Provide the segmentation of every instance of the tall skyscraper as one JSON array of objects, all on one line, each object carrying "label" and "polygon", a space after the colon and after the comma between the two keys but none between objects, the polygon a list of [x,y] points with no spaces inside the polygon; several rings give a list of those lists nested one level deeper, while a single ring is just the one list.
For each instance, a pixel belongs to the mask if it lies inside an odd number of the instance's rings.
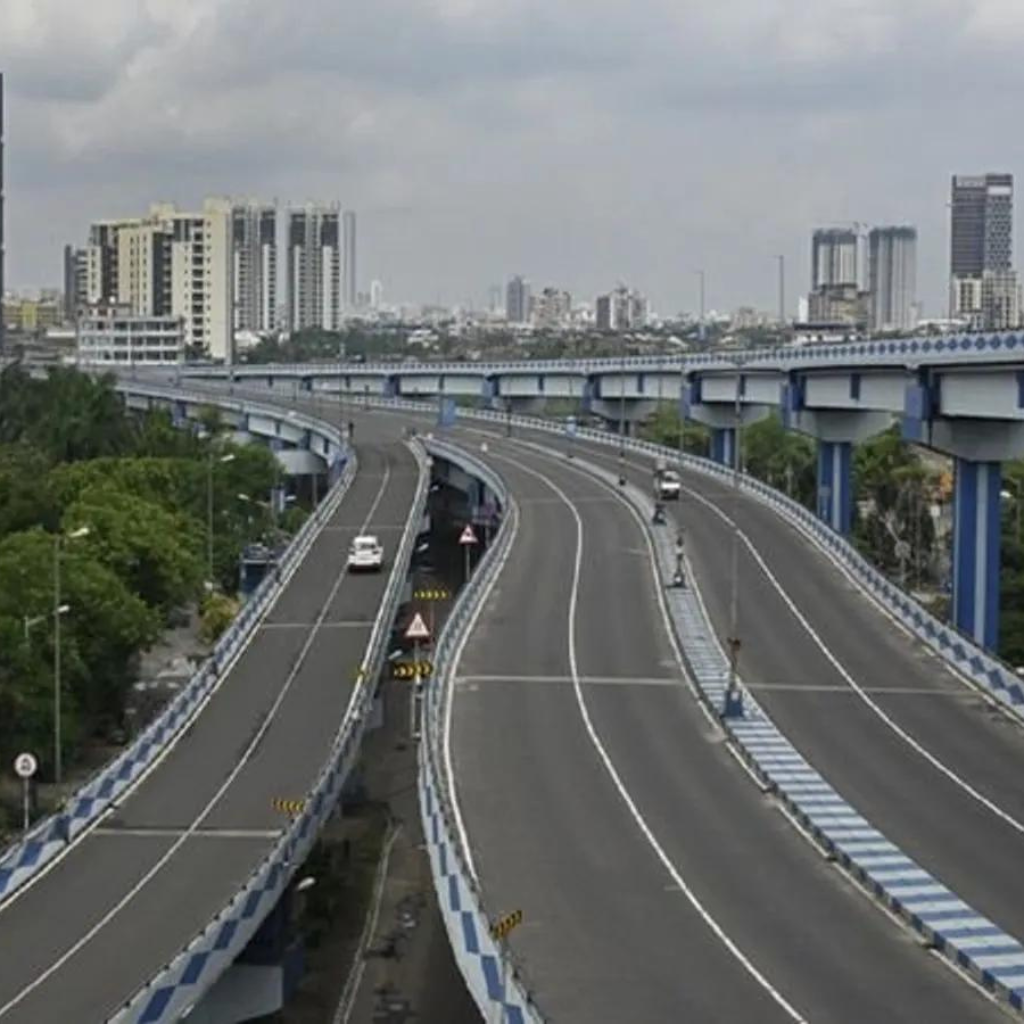
[{"label": "tall skyscraper", "polygon": [[868,290],[870,294],[870,330],[877,333],[892,331],[911,331],[916,325],[916,278],[917,230],[908,226],[888,226],[872,229],[868,239]]},{"label": "tall skyscraper", "polygon": [[356,213],[352,211],[345,211],[343,215],[343,242],[344,246],[343,267],[343,296],[344,306],[347,311],[353,311],[358,306],[357,277],[357,230]]},{"label": "tall skyscraper", "polygon": [[826,228],[815,230],[812,241],[812,291],[828,287],[859,287],[861,280],[860,236],[855,228]]},{"label": "tall skyscraper", "polygon": [[850,227],[829,227],[815,230],[812,237],[812,285],[808,300],[808,313],[810,321],[817,323],[844,324],[855,330],[863,329],[868,319],[868,295],[863,289],[862,258],[862,235],[858,225]]},{"label": "tall skyscraper", "polygon": [[73,323],[77,319],[78,311],[87,303],[87,254],[85,249],[68,245],[64,248],[63,271],[63,315],[66,323]]},{"label": "tall skyscraper", "polygon": [[1012,174],[991,173],[977,176],[956,175],[952,177],[950,251],[950,313],[969,322],[971,326],[980,329],[1003,329],[1017,325],[1017,282],[1013,264],[1013,178]]},{"label": "tall skyscraper", "polygon": [[275,206],[251,202],[235,204],[232,210],[232,268],[234,297],[233,330],[269,333],[276,329],[277,293],[277,220]]},{"label": "tall skyscraper", "polygon": [[526,323],[530,320],[531,310],[531,287],[529,281],[521,276],[517,275],[509,281],[506,291],[506,319],[512,323]]},{"label": "tall skyscraper", "polygon": [[311,204],[289,212],[288,235],[288,326],[294,331],[316,327],[336,332],[340,327],[341,311],[341,262],[339,208],[337,204],[327,206]]},{"label": "tall skyscraper", "polygon": [[[5,285],[4,269],[5,264],[4,175],[4,76],[0,71],[0,307],[2,307]],[[4,353],[4,326],[2,313],[0,316],[0,353]]]}]

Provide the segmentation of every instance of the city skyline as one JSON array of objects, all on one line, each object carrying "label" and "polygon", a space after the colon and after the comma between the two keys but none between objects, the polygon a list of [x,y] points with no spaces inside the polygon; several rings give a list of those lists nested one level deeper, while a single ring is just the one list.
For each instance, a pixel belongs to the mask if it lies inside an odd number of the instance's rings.
[{"label": "city skyline", "polygon": [[[118,203],[140,209],[161,196],[189,209],[209,194],[340,196],[361,215],[360,265],[397,301],[487,304],[487,288],[519,267],[533,279],[559,281],[574,295],[598,295],[617,277],[636,282],[666,314],[697,307],[696,269],[705,269],[708,308],[776,307],[775,255],[784,254],[793,280],[809,277],[808,231],[815,225],[853,220],[918,226],[919,298],[933,316],[948,305],[948,175],[974,169],[1024,167],[1024,141],[996,126],[1011,122],[1017,63],[1001,59],[1024,35],[1024,9],[990,0],[956,5],[913,3],[898,11],[876,0],[846,4],[842,19],[783,0],[736,1],[710,9],[646,0],[640,12],[569,2],[521,5],[546,31],[526,32],[526,19],[483,0],[425,5],[389,0],[387,14],[313,9],[298,19],[261,0],[243,10],[227,0],[213,13],[189,2],[156,14],[115,0],[99,0],[88,15],[43,1],[3,24],[0,68],[7,72],[8,281],[14,289],[56,284],[64,240],[83,237],[90,218]],[[951,64],[972,66],[969,81],[955,81],[941,69]],[[648,28],[641,36],[621,30],[640,13]],[[341,96],[330,119],[323,118],[324,95]],[[958,124],[955,152],[948,147],[948,123]],[[398,46],[388,25],[406,25]],[[254,57],[223,60],[225,50]],[[240,32],[244,46],[224,46]]]}]

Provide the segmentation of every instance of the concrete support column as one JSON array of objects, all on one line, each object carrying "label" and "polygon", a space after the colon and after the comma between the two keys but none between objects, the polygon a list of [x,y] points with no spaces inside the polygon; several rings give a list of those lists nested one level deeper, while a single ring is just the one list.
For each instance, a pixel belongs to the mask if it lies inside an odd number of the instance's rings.
[{"label": "concrete support column", "polygon": [[842,535],[849,535],[852,528],[853,496],[852,461],[852,444],[848,442],[821,441],[818,445],[818,495],[817,512],[820,519]]},{"label": "concrete support column", "polygon": [[719,464],[728,467],[733,467],[735,460],[736,428],[732,427],[713,428],[711,432],[711,459]]},{"label": "concrete support column", "polygon": [[955,464],[955,486],[953,564],[953,620],[955,625],[987,649],[995,650],[998,641],[1001,525],[1000,514],[1001,468],[1000,462],[978,462],[956,457]]}]

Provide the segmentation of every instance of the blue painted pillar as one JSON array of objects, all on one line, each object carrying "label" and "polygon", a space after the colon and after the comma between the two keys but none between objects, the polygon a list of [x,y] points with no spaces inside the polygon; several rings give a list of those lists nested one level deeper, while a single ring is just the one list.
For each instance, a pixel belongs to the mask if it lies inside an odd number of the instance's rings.
[{"label": "blue painted pillar", "polygon": [[734,466],[735,456],[735,443],[736,433],[735,428],[729,427],[727,428],[714,428],[711,432],[711,458],[719,464],[730,468]]},{"label": "blue painted pillar", "polygon": [[853,493],[852,478],[852,444],[848,442],[836,442],[818,441],[818,516],[838,533],[848,535],[852,528]]},{"label": "blue painted pillar", "polygon": [[995,650],[998,640],[999,612],[999,575],[1001,536],[1000,504],[1001,464],[997,462],[975,462],[957,457],[955,465],[954,528],[953,553],[953,621],[957,627],[987,649]]}]

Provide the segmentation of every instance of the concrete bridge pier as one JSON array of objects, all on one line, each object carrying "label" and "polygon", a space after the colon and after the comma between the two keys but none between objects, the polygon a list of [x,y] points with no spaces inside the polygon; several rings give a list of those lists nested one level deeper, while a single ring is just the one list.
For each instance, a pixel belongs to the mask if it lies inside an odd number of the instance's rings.
[{"label": "concrete bridge pier", "polygon": [[[938,389],[928,378],[908,387],[902,433],[906,440],[921,444],[954,457],[953,599],[952,618],[956,627],[989,650],[997,650],[999,635],[1001,527],[1001,463],[1020,457],[1024,449],[1024,421],[943,414],[943,404],[956,410],[959,397],[952,385]],[[969,388],[977,388],[977,382],[970,381]]]},{"label": "concrete bridge pier", "polygon": [[854,500],[853,459],[854,446],[882,433],[893,424],[893,414],[881,411],[846,409],[806,409],[800,402],[801,392],[786,387],[783,398],[783,422],[785,427],[814,438],[818,443],[817,516],[843,536],[852,531]]}]

